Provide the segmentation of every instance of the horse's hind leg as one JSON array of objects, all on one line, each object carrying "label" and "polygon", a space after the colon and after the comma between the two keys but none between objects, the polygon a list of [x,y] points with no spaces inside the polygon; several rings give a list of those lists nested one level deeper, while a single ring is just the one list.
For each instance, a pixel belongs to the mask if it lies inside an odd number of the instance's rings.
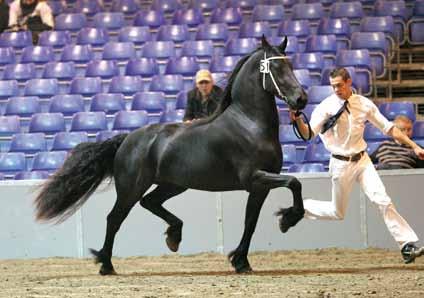
[{"label": "horse's hind leg", "polygon": [[162,206],[164,202],[172,197],[184,192],[186,188],[171,184],[160,184],[152,191],[143,197],[140,201],[141,206],[142,206],[150,211],[154,214],[161,218],[169,224],[169,226],[166,232],[167,236],[166,241],[168,248],[175,253],[178,249],[182,238],[182,230],[183,222],[177,217]]}]

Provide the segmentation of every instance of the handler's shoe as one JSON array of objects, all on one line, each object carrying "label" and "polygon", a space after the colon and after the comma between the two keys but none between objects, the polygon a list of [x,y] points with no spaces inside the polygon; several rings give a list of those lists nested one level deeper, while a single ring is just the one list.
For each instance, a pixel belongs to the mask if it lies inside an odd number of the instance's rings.
[{"label": "handler's shoe", "polygon": [[424,254],[424,247],[422,247],[418,248],[418,247],[411,243],[408,243],[402,248],[401,253],[405,264],[413,263],[417,257],[418,257]]}]

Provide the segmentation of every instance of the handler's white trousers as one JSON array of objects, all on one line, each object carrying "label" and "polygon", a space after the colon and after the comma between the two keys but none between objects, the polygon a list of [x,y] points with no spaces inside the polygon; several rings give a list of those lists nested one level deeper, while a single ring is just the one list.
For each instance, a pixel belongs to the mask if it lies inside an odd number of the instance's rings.
[{"label": "handler's white trousers", "polygon": [[369,199],[378,206],[388,230],[400,247],[409,242],[414,242],[418,241],[418,237],[406,221],[396,210],[390,198],[387,194],[384,186],[368,155],[364,154],[360,160],[356,162],[350,162],[332,158],[330,159],[329,172],[332,178],[332,201],[321,201],[308,199],[304,201],[305,213],[305,218],[314,219],[327,219],[340,220],[344,218],[353,184],[355,181],[359,182],[362,189]]}]

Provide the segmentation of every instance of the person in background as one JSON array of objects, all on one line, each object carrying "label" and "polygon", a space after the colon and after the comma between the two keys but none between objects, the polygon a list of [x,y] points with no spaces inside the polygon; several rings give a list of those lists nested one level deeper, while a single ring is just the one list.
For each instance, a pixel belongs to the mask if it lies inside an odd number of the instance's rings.
[{"label": "person in background", "polygon": [[[409,145],[403,144],[396,140],[387,140],[382,142],[379,146],[370,156],[371,160],[376,164],[376,168],[380,170],[383,169],[403,169],[424,168],[424,162],[418,158],[413,149]],[[394,120],[394,125],[396,127],[410,138],[412,138],[413,128],[413,121],[404,115],[398,115]]]},{"label": "person in background", "polygon": [[31,30],[33,37],[33,44],[37,44],[39,35],[42,31],[51,30],[54,28],[54,19],[53,14],[51,9],[45,0],[16,0],[11,3],[10,7],[9,16],[9,27],[12,31],[27,30]]},{"label": "person in background", "polygon": [[195,80],[196,87],[188,92],[187,97],[187,103],[184,116],[182,121],[190,122],[196,119],[202,118],[206,117],[210,115],[215,111],[219,104],[224,91],[218,86],[214,85],[214,81],[210,72],[205,69],[197,71]]},{"label": "person in background", "polygon": [[9,6],[6,0],[0,0],[0,34],[5,31],[8,27],[9,19]]}]

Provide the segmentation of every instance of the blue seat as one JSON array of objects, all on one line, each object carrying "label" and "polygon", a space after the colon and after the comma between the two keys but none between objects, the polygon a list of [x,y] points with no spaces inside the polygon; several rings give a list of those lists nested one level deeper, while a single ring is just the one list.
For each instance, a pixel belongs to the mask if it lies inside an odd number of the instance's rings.
[{"label": "blue seat", "polygon": [[296,150],[296,146],[293,144],[284,144],[286,145],[282,145],[283,163],[283,168],[285,168],[295,163],[296,163],[297,159],[296,154],[297,156]]},{"label": "blue seat", "polygon": [[271,28],[268,22],[264,21],[257,21],[255,22],[245,22],[240,25],[240,27],[238,35],[239,38],[261,38],[262,36],[263,35],[267,37],[271,37],[272,33]]},{"label": "blue seat", "polygon": [[32,62],[38,64],[43,64],[52,61],[54,61],[54,57],[53,48],[49,46],[28,46],[23,49],[21,57],[21,63],[30,63]]},{"label": "blue seat", "polygon": [[191,0],[189,3],[189,8],[195,8],[199,9],[204,12],[210,12],[220,6],[220,1],[218,0],[201,0],[197,1],[195,0]]},{"label": "blue seat", "polygon": [[378,148],[381,143],[382,142],[374,142],[370,141],[372,142],[367,142],[367,147],[366,152],[367,150],[368,155],[370,155]]},{"label": "blue seat", "polygon": [[16,80],[0,80],[0,99],[5,99],[11,97],[16,96],[19,94],[18,81]]},{"label": "blue seat", "polygon": [[337,50],[350,48],[350,42],[351,28],[349,20],[346,18],[323,18],[318,22],[317,33],[319,35],[327,35],[334,34],[336,37],[337,46]]},{"label": "blue seat", "polygon": [[22,152],[26,154],[33,154],[37,152],[43,151],[47,151],[47,145],[44,133],[20,133],[13,135],[10,146],[9,152]]},{"label": "blue seat", "polygon": [[51,135],[61,131],[65,131],[65,122],[63,114],[59,113],[37,113],[32,116],[29,125],[29,132],[32,133],[40,132]]},{"label": "blue seat", "polygon": [[[216,85],[223,89],[227,86],[230,73],[224,72],[213,72],[211,73],[215,84]],[[236,57],[234,56],[229,56],[232,57]]]},{"label": "blue seat", "polygon": [[176,98],[176,102],[175,107],[177,109],[185,109],[187,104],[187,92],[185,91],[181,91],[177,94]]},{"label": "blue seat", "polygon": [[213,10],[211,14],[210,23],[224,23],[230,26],[237,26],[242,22],[243,18],[241,10],[239,8],[229,7],[227,8],[217,8]]},{"label": "blue seat", "polygon": [[[413,9],[412,11],[412,15],[407,24],[408,33],[407,38],[409,44],[414,45],[420,45],[424,44],[424,1],[414,1]],[[0,60],[1,62],[1,57]]]},{"label": "blue seat", "polygon": [[34,96],[29,96],[25,97],[13,97],[9,98],[6,104],[4,115],[7,116],[12,115],[16,115],[22,117],[29,117],[36,113],[42,112],[41,111],[40,105],[38,97]]},{"label": "blue seat", "polygon": [[145,43],[141,51],[141,57],[151,58],[162,59],[167,59],[176,55],[175,50],[175,45],[173,41],[150,41]]},{"label": "blue seat", "polygon": [[381,141],[390,139],[390,137],[382,133],[379,129],[374,126],[370,124],[368,124],[365,126],[364,133],[364,139],[367,141]]},{"label": "blue seat", "polygon": [[55,30],[64,31],[69,31],[74,32],[78,31],[83,28],[86,27],[87,22],[87,18],[84,13],[65,13],[59,15],[55,17]]},{"label": "blue seat", "polygon": [[65,62],[72,61],[76,63],[86,63],[89,61],[93,59],[94,55],[92,49],[90,45],[76,45],[72,44],[64,47],[61,56],[60,60]]},{"label": "blue seat", "polygon": [[67,152],[65,151],[52,151],[48,152],[39,152],[34,155],[33,161],[31,169],[33,171],[46,171],[50,173],[55,171],[60,168],[63,164],[67,156]]},{"label": "blue seat", "polygon": [[149,78],[153,76],[154,75],[159,74],[159,67],[155,59],[153,58],[149,58],[141,57],[143,58],[132,59],[127,62],[125,69],[125,75],[134,76],[139,76]]},{"label": "blue seat", "polygon": [[46,171],[20,171],[22,172],[17,172],[14,177],[14,180],[44,180],[48,178],[49,177],[49,173]]},{"label": "blue seat", "polygon": [[165,94],[162,92],[139,92],[134,95],[131,105],[131,110],[145,110],[149,114],[160,114],[166,110],[166,105]]},{"label": "blue seat", "polygon": [[88,142],[88,137],[87,133],[82,131],[77,131],[79,132],[60,132],[55,135],[53,139],[51,151],[68,151],[72,149],[79,144],[83,142]]},{"label": "blue seat", "polygon": [[281,144],[288,144],[303,145],[306,143],[303,140],[298,138],[295,134],[293,130],[293,128],[291,124],[281,124],[279,127],[279,140]]},{"label": "blue seat", "polygon": [[71,81],[70,88],[70,94],[80,94],[85,97],[94,95],[102,92],[102,83],[100,78],[98,77],[76,77]]},{"label": "blue seat", "polygon": [[288,172],[290,173],[299,172],[313,173],[320,172],[326,172],[324,165],[321,163],[308,163],[304,164],[296,164],[292,165],[288,168]]},{"label": "blue seat", "polygon": [[390,42],[390,50],[394,48],[395,44],[395,26],[394,22],[393,17],[389,16],[367,16],[362,19],[360,23],[360,28],[359,28],[361,32],[383,32],[386,36]]},{"label": "blue seat", "polygon": [[113,114],[119,111],[124,110],[125,110],[125,105],[124,98],[123,94],[119,94],[119,93],[112,94],[100,93],[101,94],[97,94],[92,98],[90,107],[90,111],[96,112],[97,111],[102,111],[106,113],[107,114]]},{"label": "blue seat", "polygon": [[160,122],[163,123],[170,123],[183,122],[183,118],[185,113],[185,110],[183,109],[176,109],[178,110],[173,110],[165,112],[160,119]]},{"label": "blue seat", "polygon": [[307,89],[313,85],[310,73],[308,69],[296,69],[293,71],[295,75],[302,87],[302,88]]},{"label": "blue seat", "polygon": [[104,9],[100,1],[96,0],[76,0],[76,1],[73,7],[73,12],[78,13],[84,13],[85,15],[92,16],[99,12],[103,11]]},{"label": "blue seat", "polygon": [[88,133],[93,133],[104,130],[107,130],[107,126],[106,115],[104,112],[81,112],[75,113],[72,117],[71,126],[70,131],[84,131]]},{"label": "blue seat", "polygon": [[117,61],[127,60],[131,59],[136,58],[136,50],[133,43],[131,42],[109,42],[104,45],[104,47],[102,57],[103,59],[108,60],[119,60]]},{"label": "blue seat", "polygon": [[125,95],[132,95],[136,93],[144,90],[143,83],[142,79],[140,77],[136,76],[116,76],[114,77],[113,77],[109,85],[109,93],[121,93]]},{"label": "blue seat", "polygon": [[304,109],[303,111],[304,113],[308,118],[309,119],[311,119],[311,116],[314,110],[316,109],[317,105],[318,104],[308,104]]},{"label": "blue seat", "polygon": [[239,60],[240,60],[241,56],[213,56],[211,60],[209,69],[210,71],[215,73],[230,72],[233,70]]},{"label": "blue seat", "polygon": [[0,65],[3,65],[12,64],[16,62],[16,58],[14,49],[11,47],[0,47]]},{"label": "blue seat", "polygon": [[35,65],[32,63],[19,63],[17,64],[9,64],[5,66],[3,73],[3,80],[11,80],[26,81],[30,79],[32,79],[36,77],[36,72]]},{"label": "blue seat", "polygon": [[225,44],[224,55],[243,56],[248,54],[255,50],[257,48],[258,44],[257,40],[254,38],[232,38]]},{"label": "blue seat", "polygon": [[398,40],[401,45],[405,42],[406,24],[407,20],[408,22],[409,17],[405,1],[401,0],[397,1],[376,1],[374,7],[374,12],[375,16],[389,16],[393,17],[395,25],[395,40]]},{"label": "blue seat", "polygon": [[204,23],[204,16],[203,18],[202,12],[200,8],[191,8],[187,9],[184,9],[175,11],[172,18],[172,24],[177,25],[186,25],[191,28],[193,27],[197,27],[199,25]]},{"label": "blue seat", "polygon": [[284,6],[280,5],[268,5],[258,4],[253,8],[252,13],[252,21],[255,22],[267,22],[271,24],[275,24],[279,23],[283,20],[285,19],[285,11]]},{"label": "blue seat", "polygon": [[299,20],[318,21],[322,18],[326,16],[324,9],[324,7],[322,3],[299,3],[292,6],[292,19],[296,20],[297,19]]},{"label": "blue seat", "polygon": [[[348,18],[352,28],[357,28],[361,19],[365,16],[363,8],[362,3],[358,1],[354,1],[352,2],[337,2],[332,5],[331,4],[330,12],[329,16],[332,18]],[[355,29],[351,30],[355,31]]]},{"label": "blue seat", "polygon": [[[279,120],[280,125],[292,124],[291,123],[289,111],[287,108],[287,107],[288,106],[284,107],[284,104],[286,104],[279,100],[276,100],[277,108],[278,108]],[[283,108],[279,108],[282,104]]]},{"label": "blue seat", "polygon": [[111,10],[113,12],[121,12],[127,15],[131,15],[137,13],[141,8],[137,1],[135,0],[120,0],[116,1],[112,1],[112,5]]},{"label": "blue seat", "polygon": [[38,45],[43,46],[48,46],[56,48],[62,48],[66,45],[71,43],[71,36],[70,32],[66,31],[42,31],[39,36]]},{"label": "blue seat", "polygon": [[53,16],[56,16],[62,13],[66,10],[65,2],[63,1],[48,1],[48,5],[51,9]]},{"label": "blue seat", "polygon": [[24,95],[27,96],[37,96],[41,98],[46,98],[51,97],[59,93],[58,79],[31,79],[26,82],[24,90]]},{"label": "blue seat", "polygon": [[240,8],[241,10],[249,12],[253,10],[253,9],[257,4],[257,0],[227,0],[226,3],[226,7],[229,7]]},{"label": "blue seat", "polygon": [[111,78],[111,77],[119,75],[119,68],[115,61],[111,60],[93,60],[88,63],[86,68],[85,77],[99,77],[103,79]]},{"label": "blue seat", "polygon": [[48,62],[44,67],[43,73],[42,74],[42,78],[54,78],[60,80],[72,80],[76,75],[76,71],[75,67],[74,62]]},{"label": "blue seat", "polygon": [[[307,37],[311,35],[311,28],[309,22],[306,20],[284,20],[279,26],[277,30],[277,35],[280,36],[293,36],[297,37],[299,42],[301,41],[303,42],[305,41]],[[303,47],[299,50],[303,51]]]},{"label": "blue seat", "polygon": [[182,56],[184,57],[174,57],[169,59],[166,65],[165,72],[165,74],[180,74],[184,76],[194,76],[200,68],[198,63],[195,57],[188,57]]},{"label": "blue seat", "polygon": [[311,104],[317,104],[321,102],[322,100],[331,95],[334,93],[333,87],[329,85],[321,85],[317,86],[312,86],[309,88],[307,93],[308,97],[308,103]]},{"label": "blue seat", "polygon": [[160,10],[144,10],[137,13],[134,19],[134,21],[133,25],[136,26],[146,26],[150,28],[155,29],[166,23],[164,12]]},{"label": "blue seat", "polygon": [[159,27],[156,38],[157,38],[157,41],[172,41],[176,43],[181,43],[185,41],[186,40],[190,39],[189,33],[187,25],[163,25]]},{"label": "blue seat", "polygon": [[115,114],[115,117],[113,123],[113,130],[134,130],[144,126],[148,124],[149,122],[148,115],[146,111],[120,111]]},{"label": "blue seat", "polygon": [[107,43],[109,41],[109,37],[107,29],[103,28],[96,28],[86,27],[88,28],[83,28],[77,33],[76,40],[76,44],[81,45],[90,45],[94,47],[100,47]]},{"label": "blue seat", "polygon": [[146,42],[151,40],[152,36],[150,32],[149,27],[145,26],[126,26],[119,30],[118,37],[118,41],[121,42],[131,42],[135,44],[137,46],[142,45]]},{"label": "blue seat", "polygon": [[183,43],[182,47],[182,51],[181,55],[184,56],[194,56],[200,59],[203,58],[209,58],[213,56],[214,52],[214,48],[212,40],[188,40]]},{"label": "blue seat", "polygon": [[149,91],[154,91],[163,92],[167,95],[176,95],[179,91],[184,90],[184,87],[183,76],[182,76],[178,74],[171,74],[169,75],[156,75],[152,77],[152,79],[151,83],[149,87]]},{"label": "blue seat", "polygon": [[0,153],[0,172],[2,173],[7,177],[12,177],[18,172],[27,170],[26,169],[26,165],[25,154],[21,152],[12,152],[8,153]]},{"label": "blue seat", "polygon": [[114,130],[110,131],[100,131],[96,133],[96,142],[102,142],[113,137],[122,133],[122,131]]},{"label": "blue seat", "polygon": [[312,73],[319,73],[319,78],[321,72],[324,67],[324,58],[322,53],[320,52],[314,52],[312,53],[297,53],[293,54],[292,59],[293,68],[296,69],[307,69]]},{"label": "blue seat", "polygon": [[3,32],[0,36],[0,47],[4,47],[23,48],[28,46],[32,46],[33,42],[32,41],[32,35],[30,31],[20,31],[16,32]]},{"label": "blue seat", "polygon": [[21,131],[20,119],[19,116],[0,116],[0,136],[5,137],[9,137],[13,135],[13,134],[20,133]]},{"label": "blue seat", "polygon": [[101,13],[96,13],[93,18],[93,21],[94,27],[108,29],[106,30],[111,31],[115,30],[116,31],[125,26],[125,22],[124,15],[122,12],[99,12]]},{"label": "blue seat", "polygon": [[413,123],[416,119],[415,104],[412,102],[385,102],[387,103],[383,103],[378,106],[380,111],[386,118],[390,120],[394,120],[398,115],[404,115],[408,117]]},{"label": "blue seat", "polygon": [[305,153],[304,159],[304,163],[321,163],[325,165],[327,165],[331,156],[330,152],[326,149],[323,143],[309,143],[306,148]]},{"label": "blue seat", "polygon": [[326,67],[330,67],[334,65],[335,61],[335,56],[337,52],[337,40],[334,34],[328,35],[312,35],[306,39],[305,52],[322,52],[324,60],[324,64]]},{"label": "blue seat", "polygon": [[49,113],[61,113],[65,116],[71,116],[76,113],[84,111],[84,101],[82,95],[78,94],[60,94],[52,97],[50,101],[49,109]]},{"label": "blue seat", "polygon": [[203,24],[199,26],[198,27],[195,38],[197,40],[211,40],[214,42],[224,42],[228,39],[229,33],[228,29],[228,25],[224,23],[210,23],[212,24],[206,23],[208,24]]},{"label": "blue seat", "polygon": [[413,132],[412,139],[416,140],[420,140],[424,139],[424,121],[415,121],[413,128]]},{"label": "blue seat", "polygon": [[183,6],[179,0],[153,0],[151,5],[150,8],[152,10],[156,10],[161,11],[165,13],[172,13],[177,10],[182,8]]}]

